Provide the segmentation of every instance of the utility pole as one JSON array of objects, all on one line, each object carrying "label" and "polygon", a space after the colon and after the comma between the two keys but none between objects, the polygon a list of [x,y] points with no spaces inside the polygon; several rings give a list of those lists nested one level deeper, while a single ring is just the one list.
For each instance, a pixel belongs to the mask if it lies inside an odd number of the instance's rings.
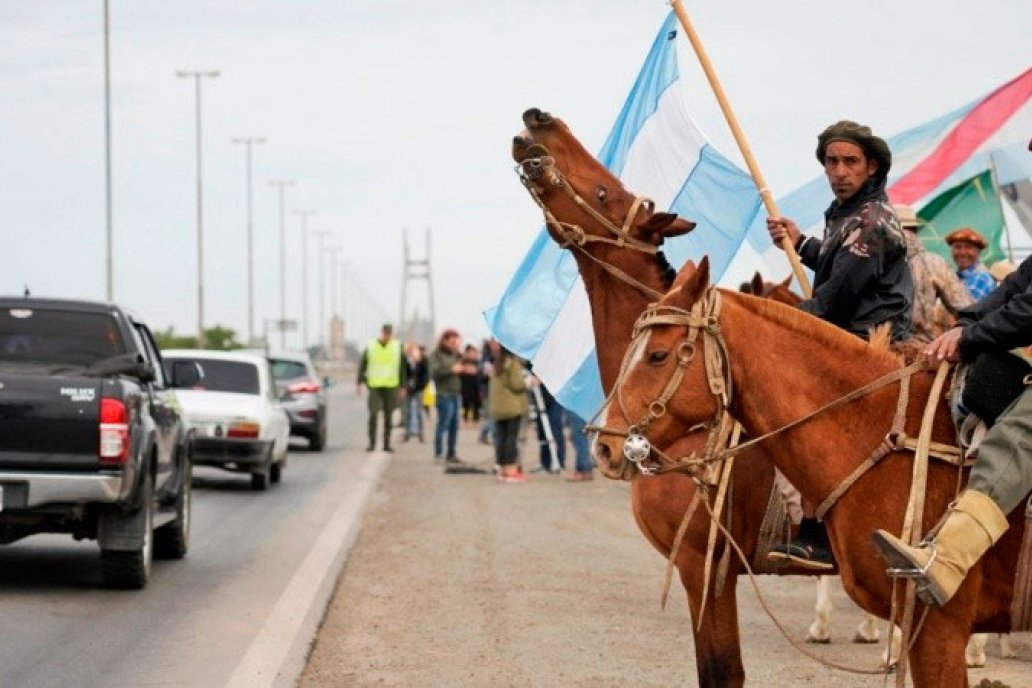
[{"label": "utility pole", "polygon": [[180,78],[193,78],[195,83],[196,156],[197,202],[197,281],[198,285],[197,296],[197,308],[198,348],[205,348],[204,315],[203,249],[203,211],[202,158],[201,107],[201,78],[217,78],[220,74],[219,70],[199,71],[178,70],[175,75]]},{"label": "utility pole", "polygon": [[325,330],[325,302],[324,295],[325,291],[324,272],[324,255],[325,246],[324,241],[326,237],[332,236],[332,232],[327,230],[313,232],[318,241],[318,249],[317,253],[318,265],[318,299],[319,347],[323,350],[325,358],[326,347]]},{"label": "utility pole", "polygon": [[240,137],[231,139],[234,144],[241,144],[245,146],[246,154],[246,188],[247,210],[247,287],[248,301],[247,340],[249,345],[253,344],[254,338],[254,289],[253,208],[252,157],[253,145],[265,143],[265,137]]},{"label": "utility pole", "polygon": [[286,321],[286,236],[285,189],[295,185],[294,180],[284,179],[282,180],[272,180],[268,182],[270,186],[277,188],[279,201],[279,280],[280,314],[278,329],[280,333],[280,348],[285,350]]},{"label": "utility pole", "polygon": [[104,102],[105,124],[105,176],[106,212],[106,298],[109,302],[114,300],[113,267],[113,222],[112,199],[112,173],[111,100],[110,67],[109,12],[109,0],[104,0],[103,5],[104,40]]},{"label": "utility pole", "polygon": [[336,349],[334,344],[340,342],[340,330],[334,326],[338,321],[339,268],[338,261],[343,249],[339,246],[330,246],[325,249],[330,262],[330,283],[329,287],[330,297],[330,316],[328,320],[330,324],[328,342],[329,359],[335,360]]},{"label": "utility pole", "polygon": [[294,210],[293,214],[299,217],[301,222],[302,246],[302,311],[301,316],[302,330],[301,349],[307,351],[308,341],[308,296],[307,287],[308,279],[307,275],[308,265],[307,224],[307,218],[316,214],[316,210],[309,210]]}]

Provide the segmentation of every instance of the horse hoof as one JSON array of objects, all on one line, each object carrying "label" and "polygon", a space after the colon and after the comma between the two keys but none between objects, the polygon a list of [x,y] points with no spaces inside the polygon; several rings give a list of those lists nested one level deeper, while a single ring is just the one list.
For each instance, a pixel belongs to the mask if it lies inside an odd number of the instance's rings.
[{"label": "horse hoof", "polygon": [[879,640],[878,636],[871,637],[865,636],[858,632],[853,635],[852,642],[858,644],[877,644]]},{"label": "horse hoof", "polygon": [[808,634],[806,638],[806,642],[810,644],[830,644],[831,642],[830,636],[821,638],[816,637]]}]

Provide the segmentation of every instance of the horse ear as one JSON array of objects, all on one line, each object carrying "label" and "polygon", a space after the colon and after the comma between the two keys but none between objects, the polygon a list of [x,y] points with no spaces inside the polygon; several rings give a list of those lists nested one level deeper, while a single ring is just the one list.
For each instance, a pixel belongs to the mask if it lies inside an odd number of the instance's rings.
[{"label": "horse ear", "polygon": [[785,288],[789,288],[791,284],[793,278],[793,274],[789,274],[781,283],[781,286]]},{"label": "horse ear", "polygon": [[754,275],[752,279],[751,285],[752,289],[752,294],[757,296],[761,296],[764,292],[764,281],[761,274],[757,271]]},{"label": "horse ear", "polygon": [[700,262],[699,266],[687,276],[681,287],[681,295],[686,299],[688,304],[693,304],[699,300],[709,285],[709,265],[708,256],[704,256]]},{"label": "horse ear", "polygon": [[671,289],[679,289],[697,269],[695,263],[691,260],[687,260],[680,270],[677,274],[673,283]]},{"label": "horse ear", "polygon": [[679,236],[686,234],[694,229],[696,224],[681,218],[674,213],[658,212],[651,215],[637,226],[651,242],[657,244],[661,243],[661,239]]}]

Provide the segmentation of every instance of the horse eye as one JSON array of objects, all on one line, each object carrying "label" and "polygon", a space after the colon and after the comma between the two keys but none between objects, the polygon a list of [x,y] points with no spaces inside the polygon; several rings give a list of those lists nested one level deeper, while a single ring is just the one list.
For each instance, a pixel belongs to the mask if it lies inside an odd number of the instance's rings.
[{"label": "horse eye", "polygon": [[600,202],[604,203],[607,197],[607,189],[603,186],[599,186],[596,192],[596,196]]},{"label": "horse eye", "polygon": [[657,365],[663,363],[667,359],[668,355],[668,351],[664,350],[657,350],[650,353],[648,357],[648,361],[650,364]]}]

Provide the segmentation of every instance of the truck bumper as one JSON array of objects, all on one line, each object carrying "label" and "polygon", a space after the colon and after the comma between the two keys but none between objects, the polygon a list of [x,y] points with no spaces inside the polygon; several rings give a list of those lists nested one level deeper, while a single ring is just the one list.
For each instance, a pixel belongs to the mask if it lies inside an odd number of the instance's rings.
[{"label": "truck bumper", "polygon": [[24,509],[49,504],[88,503],[114,503],[120,501],[125,477],[121,475],[110,475],[53,473],[49,474],[10,472],[1,472],[0,477],[0,485],[3,489],[3,497],[0,503],[3,509]]}]

